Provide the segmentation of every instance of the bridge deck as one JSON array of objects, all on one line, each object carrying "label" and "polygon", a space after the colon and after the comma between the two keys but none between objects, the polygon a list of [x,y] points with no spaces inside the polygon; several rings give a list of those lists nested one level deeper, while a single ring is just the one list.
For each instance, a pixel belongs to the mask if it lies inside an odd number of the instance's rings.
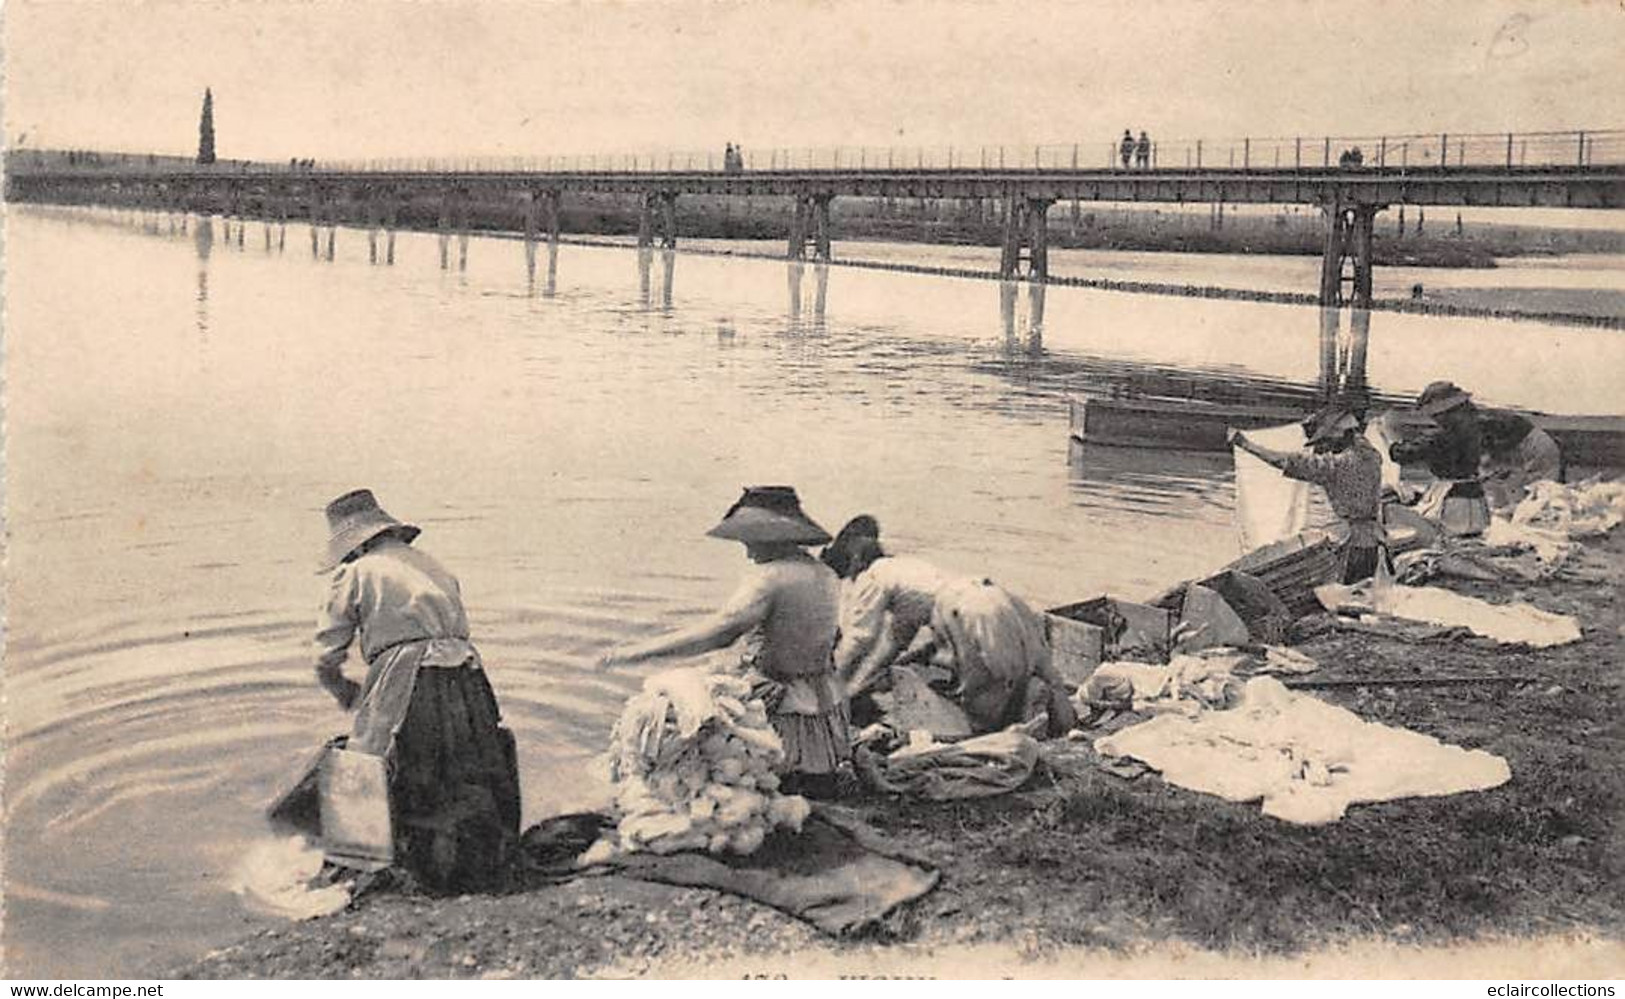
[{"label": "bridge deck", "polygon": [[396,196],[448,190],[519,195],[539,191],[651,194],[938,198],[1003,198],[1168,203],[1205,202],[1303,204],[1452,205],[1625,208],[1625,165],[1596,166],[1355,168],[1151,169],[1146,170],[1064,169],[903,168],[763,170],[729,173],[710,171],[345,170],[293,172],[281,169],[203,169],[152,171],[133,169],[44,169],[13,171],[8,179],[8,196],[26,199],[46,193],[131,188],[233,193],[239,196],[300,197],[317,190],[334,197]]}]

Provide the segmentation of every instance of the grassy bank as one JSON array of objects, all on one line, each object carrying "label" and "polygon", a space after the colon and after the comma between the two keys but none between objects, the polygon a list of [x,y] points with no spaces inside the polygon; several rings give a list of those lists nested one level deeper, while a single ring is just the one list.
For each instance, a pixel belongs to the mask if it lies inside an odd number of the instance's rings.
[{"label": "grassy bank", "polygon": [[[1512,781],[1488,792],[1356,806],[1338,823],[1308,829],[1262,816],[1257,805],[1234,804],[1169,785],[1152,774],[1128,780],[1100,771],[1088,741],[1047,745],[1048,770],[1020,792],[978,802],[933,804],[863,796],[845,805],[943,873],[941,887],[864,940],[828,941],[792,918],[728,895],[592,876],[564,885],[533,884],[509,895],[442,898],[379,894],[328,920],[272,928],[178,970],[183,977],[551,977],[654,972],[676,960],[692,975],[742,967],[783,968],[783,954],[810,950],[870,968],[900,967],[975,944],[1028,962],[1082,953],[1131,957],[1151,945],[1236,957],[1303,955],[1354,943],[1400,948],[1582,933],[1617,941],[1625,932],[1625,855],[1622,702],[1625,620],[1617,595],[1625,567],[1625,531],[1588,549],[1607,569],[1607,581],[1447,585],[1497,602],[1517,599],[1579,617],[1585,639],[1569,646],[1537,651],[1469,638],[1412,642],[1333,628],[1325,618],[1306,621],[1299,647],[1322,664],[1317,679],[1362,679],[1370,682],[1321,694],[1361,716],[1499,754],[1511,763]],[[1387,685],[1393,680],[1445,675],[1528,676],[1531,683],[1412,687]],[[1456,976],[1491,972],[1456,966]]]}]

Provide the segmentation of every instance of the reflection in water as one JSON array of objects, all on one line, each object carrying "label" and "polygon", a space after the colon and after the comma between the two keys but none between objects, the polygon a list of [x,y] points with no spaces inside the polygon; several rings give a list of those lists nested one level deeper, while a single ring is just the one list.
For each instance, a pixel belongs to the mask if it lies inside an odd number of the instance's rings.
[{"label": "reflection in water", "polygon": [[1019,282],[1005,281],[1000,283],[1000,303],[1005,353],[1013,355],[1023,353],[1035,358],[1043,355],[1043,330],[1046,287],[1043,282],[1029,282],[1025,311],[1020,308]]},{"label": "reflection in water", "polygon": [[557,290],[557,279],[559,248],[558,243],[549,241],[547,248],[548,259],[547,270],[542,293],[544,298],[554,298]]},{"label": "reflection in water", "polygon": [[[654,299],[654,272],[653,265],[654,249],[642,246],[637,252],[637,262],[639,278],[639,302],[644,311],[652,311]],[[663,248],[660,252],[661,259],[660,278],[660,312],[669,316],[673,308],[673,293],[676,253],[674,248]]]},{"label": "reflection in water", "polygon": [[209,261],[213,250],[214,238],[212,219],[203,215],[195,228],[194,247],[198,263],[196,279],[197,284],[195,322],[200,336],[207,337],[209,331],[208,314],[208,295]]},{"label": "reflection in water", "polygon": [[1070,484],[1075,501],[1082,506],[1120,512],[1137,511],[1166,516],[1177,516],[1205,506],[1227,504],[1232,467],[1230,454],[1143,449],[1087,444],[1072,440],[1069,447]]},{"label": "reflection in water", "polygon": [[[802,328],[804,314],[809,310],[806,300],[809,294],[805,286],[805,277],[809,265],[801,261],[791,261],[787,264],[788,306],[788,319],[791,330],[798,330]],[[829,273],[829,265],[825,263],[812,264],[813,285],[810,292],[811,330],[822,332],[825,328]]]},{"label": "reflection in water", "polygon": [[1371,313],[1366,309],[1350,309],[1350,325],[1346,335],[1341,326],[1341,311],[1334,307],[1320,308],[1319,388],[1321,397],[1327,400],[1342,399],[1363,408],[1371,402],[1367,379],[1367,361],[1370,333]]}]

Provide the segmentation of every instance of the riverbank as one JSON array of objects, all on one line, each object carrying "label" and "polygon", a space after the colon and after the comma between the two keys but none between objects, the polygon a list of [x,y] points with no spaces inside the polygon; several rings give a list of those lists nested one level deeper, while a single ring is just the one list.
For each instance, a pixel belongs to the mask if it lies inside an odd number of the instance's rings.
[{"label": "riverbank", "polygon": [[[1478,638],[1416,642],[1335,628],[1324,616],[1301,622],[1299,648],[1321,664],[1316,680],[1365,680],[1319,694],[1369,720],[1397,725],[1507,758],[1514,778],[1493,791],[1357,806],[1333,826],[1307,828],[1264,817],[1259,810],[1170,786],[1154,775],[1126,779],[1101,771],[1088,741],[1046,744],[1047,771],[1019,792],[977,802],[934,804],[860,796],[842,805],[944,874],[939,888],[863,940],[831,941],[789,917],[731,896],[591,875],[563,885],[534,884],[509,895],[447,898],[378,894],[329,919],[271,928],[171,973],[184,977],[574,977],[672,973],[699,977],[792,971],[791,954],[810,954],[830,973],[919,974],[974,947],[1025,974],[1169,972],[1156,955],[1179,955],[1186,970],[1217,960],[1275,960],[1302,973],[1301,959],[1354,946],[1390,955],[1383,967],[1400,967],[1432,948],[1492,947],[1483,954],[1556,939],[1559,956],[1582,940],[1603,961],[1625,933],[1625,900],[1616,889],[1625,873],[1625,774],[1620,771],[1625,614],[1616,596],[1625,577],[1625,531],[1585,547],[1606,578],[1530,584],[1441,583],[1493,601],[1521,600],[1580,619],[1583,641],[1547,650],[1500,646]],[[1533,974],[1531,963],[1501,966],[1457,952],[1445,975]],[[1522,684],[1392,685],[1431,676],[1530,677]]]}]

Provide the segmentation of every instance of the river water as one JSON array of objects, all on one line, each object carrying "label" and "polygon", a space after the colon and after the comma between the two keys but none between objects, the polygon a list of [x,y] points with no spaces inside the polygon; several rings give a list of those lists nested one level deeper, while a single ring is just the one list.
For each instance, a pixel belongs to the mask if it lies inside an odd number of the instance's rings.
[{"label": "river water", "polygon": [[[1236,556],[1227,458],[1103,451],[1069,461],[1065,394],[1163,370],[1228,384],[1313,385],[1320,371],[1321,315],[1312,308],[1051,288],[1045,293],[983,281],[582,246],[526,252],[516,241],[478,238],[443,271],[435,236],[402,234],[393,267],[369,265],[365,234],[340,230],[333,262],[313,258],[306,228],[271,233],[192,221],[185,232],[116,214],[23,209],[7,217],[8,600],[5,945],[15,976],[129,975],[170,966],[259,924],[225,888],[229,871],[264,833],[259,812],[302,759],[346,720],[313,682],[307,659],[327,498],[362,484],[425,530],[420,542],[460,576],[490,674],[521,745],[526,821],[570,806],[588,792],[579,775],[642,674],[596,675],[588,666],[606,644],[682,622],[723,598],[743,560],[736,547],[703,537],[745,483],[795,483],[810,513],[832,530],[858,511],[877,515],[897,548],[999,579],[1043,606],[1109,593],[1140,597]],[[1576,413],[1618,412],[1625,337],[1531,323],[1376,314],[1371,321],[1368,380],[1380,392],[1406,393],[1437,377],[1453,377],[1488,401]]]}]

